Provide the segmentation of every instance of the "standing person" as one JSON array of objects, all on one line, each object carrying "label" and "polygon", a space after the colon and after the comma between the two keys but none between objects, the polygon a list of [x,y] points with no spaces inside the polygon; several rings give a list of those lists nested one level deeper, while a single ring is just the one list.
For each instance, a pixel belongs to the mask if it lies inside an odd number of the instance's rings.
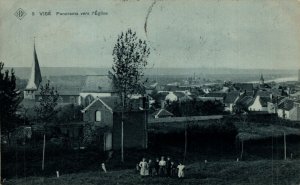
[{"label": "standing person", "polygon": [[185,165],[184,165],[180,162],[178,166],[177,165],[178,171],[178,178],[184,178],[184,175]]},{"label": "standing person", "polygon": [[148,164],[149,170],[149,174],[150,176],[154,176],[155,172],[155,166],[154,162],[150,159],[149,158]]},{"label": "standing person", "polygon": [[157,175],[159,175],[159,158],[156,158],[155,165],[156,176]]},{"label": "standing person", "polygon": [[171,177],[175,177],[176,176],[176,172],[177,168],[174,162],[172,160],[171,165]]},{"label": "standing person", "polygon": [[140,175],[143,177],[147,176],[148,175],[149,175],[148,167],[148,163],[147,163],[145,158],[144,157],[140,163],[139,162],[140,171]]},{"label": "standing person", "polygon": [[164,156],[162,156],[160,161],[159,162],[159,175],[161,176],[165,176],[166,170],[166,161],[164,160]]},{"label": "standing person", "polygon": [[169,178],[171,175],[171,161],[170,157],[167,157],[166,166],[166,174]]}]

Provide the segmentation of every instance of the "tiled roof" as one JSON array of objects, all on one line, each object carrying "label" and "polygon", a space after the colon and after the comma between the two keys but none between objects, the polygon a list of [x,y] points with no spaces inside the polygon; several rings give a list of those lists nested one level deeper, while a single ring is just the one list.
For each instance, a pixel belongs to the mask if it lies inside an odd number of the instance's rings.
[{"label": "tiled roof", "polygon": [[111,79],[106,75],[94,75],[90,76],[87,76],[83,87],[82,90],[82,92],[106,93],[115,92],[115,90],[113,87],[113,83]]},{"label": "tiled roof", "polygon": [[154,117],[167,117],[174,116],[172,113],[164,109],[160,109],[156,111],[151,115]]},{"label": "tiled roof", "polygon": [[234,103],[237,99],[239,96],[239,92],[229,92],[226,96],[224,102],[225,103]]},{"label": "tiled roof", "polygon": [[86,111],[93,105],[97,102],[99,101],[103,104],[112,112],[120,105],[120,101],[118,97],[116,96],[113,96],[109,97],[105,97],[97,98],[81,111],[84,112]]},{"label": "tiled roof", "polygon": [[185,93],[183,92],[172,92],[178,97],[176,98],[181,98],[185,96]]},{"label": "tiled roof", "polygon": [[245,91],[253,91],[253,84],[249,83],[237,83],[233,85],[236,90]]},{"label": "tiled roof", "polygon": [[213,92],[206,94],[205,97],[213,97],[224,98],[226,95],[226,93],[214,92]]},{"label": "tiled roof", "polygon": [[262,97],[271,97],[269,96],[273,93],[270,91],[257,91],[256,95]]},{"label": "tiled roof", "polygon": [[245,107],[249,107],[253,102],[254,100],[255,99],[249,96],[245,96],[241,98],[236,102],[240,105]]},{"label": "tiled roof", "polygon": [[287,111],[291,110],[294,106],[294,101],[292,100],[286,99],[286,100],[281,102],[278,106],[279,109],[287,110]]},{"label": "tiled roof", "polygon": [[271,98],[269,97],[259,97],[260,99],[259,100],[261,104],[263,107],[267,107],[267,103],[271,101]]}]

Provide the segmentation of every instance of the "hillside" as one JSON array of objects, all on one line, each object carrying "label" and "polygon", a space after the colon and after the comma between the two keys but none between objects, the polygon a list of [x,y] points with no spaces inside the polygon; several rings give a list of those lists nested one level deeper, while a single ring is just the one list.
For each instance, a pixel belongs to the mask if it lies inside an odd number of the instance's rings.
[{"label": "hillside", "polygon": [[18,179],[12,179],[3,184],[12,185],[16,184],[21,185],[65,185],[70,184],[75,185],[79,185],[83,184],[88,185],[96,185],[100,184],[111,185],[116,184],[129,185],[146,184],[150,185],[159,184],[173,184],[171,185],[184,184],[196,185],[200,184],[219,185],[225,184],[246,185],[259,185],[272,184],[285,185],[300,184],[300,160],[288,161],[281,161],[261,160],[259,161],[246,161],[238,162],[234,161],[214,162],[210,162],[206,163],[202,162],[194,163],[187,166],[186,177],[183,181],[176,178],[154,177],[141,178],[134,170],[126,170],[110,171],[106,174],[100,171],[96,171],[83,173],[66,174],[62,174],[60,178],[56,178],[55,176],[43,178],[44,177],[30,177]]}]

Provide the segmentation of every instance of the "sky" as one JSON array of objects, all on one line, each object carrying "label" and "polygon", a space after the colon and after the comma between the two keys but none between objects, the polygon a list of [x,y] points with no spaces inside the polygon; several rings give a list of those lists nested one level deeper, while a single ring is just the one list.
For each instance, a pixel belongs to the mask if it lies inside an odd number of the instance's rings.
[{"label": "sky", "polygon": [[[158,1],[144,0],[131,0],[123,1],[119,0],[107,1],[85,0],[46,0],[42,1],[26,0],[0,0],[0,61],[4,62],[6,67],[30,67],[33,61],[33,44],[35,39],[37,53],[41,67],[90,67],[95,68],[112,66],[112,50],[119,34],[130,28],[136,32],[139,38],[146,40],[151,50],[148,67],[166,68],[170,67],[187,68],[216,67],[225,68],[296,69],[300,69],[300,0],[203,0],[191,0],[187,1],[179,0],[162,0]],[[72,12],[92,12],[96,10],[104,12],[106,15],[73,16],[69,15],[56,15],[57,12],[63,13]],[[19,20],[14,14],[20,7],[27,13],[23,19]],[[39,13],[45,11],[51,11],[51,16],[40,16]]]}]

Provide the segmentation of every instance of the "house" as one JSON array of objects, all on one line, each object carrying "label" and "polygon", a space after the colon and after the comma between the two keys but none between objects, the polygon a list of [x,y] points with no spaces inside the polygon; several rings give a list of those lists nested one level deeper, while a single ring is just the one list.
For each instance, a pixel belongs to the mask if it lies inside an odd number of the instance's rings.
[{"label": "house", "polygon": [[267,103],[268,110],[268,113],[276,113],[277,115],[278,109],[278,104],[280,104],[288,97],[280,96],[273,96],[272,94],[271,99],[272,100]]},{"label": "house", "polygon": [[254,100],[250,106],[248,108],[249,111],[259,111],[268,112],[268,106],[267,106],[268,104],[267,103],[271,100],[270,97],[262,97],[258,95],[259,96],[256,96]]},{"label": "house", "polygon": [[203,97],[199,97],[197,98],[203,101],[219,101],[224,102],[225,96],[226,98],[226,93],[220,92],[212,92],[207,94]]},{"label": "house", "polygon": [[297,102],[290,99],[286,99],[279,104],[278,105],[278,109],[277,114],[278,112],[278,117],[285,119],[296,121],[299,121],[300,119],[300,102]]},{"label": "house", "polygon": [[157,118],[158,118],[173,117],[174,115],[170,112],[163,108],[162,108],[158,110],[153,113],[152,112],[152,117],[156,119]]},{"label": "house", "polygon": [[248,107],[252,104],[254,100],[252,96],[243,96],[245,95],[241,96],[240,97],[236,102],[235,109],[239,112],[248,111]]},{"label": "house", "polygon": [[115,88],[114,87],[112,80],[109,75],[88,75],[83,86],[79,95],[80,95],[80,104],[86,106],[90,104],[94,100],[98,97],[108,97],[117,95],[117,92]]},{"label": "house", "polygon": [[238,91],[242,93],[247,94],[247,96],[253,96],[254,94],[254,87],[252,83],[237,83],[233,84],[233,89],[236,91]]},{"label": "house", "polygon": [[226,111],[230,112],[231,114],[234,110],[234,107],[236,103],[240,96],[240,93],[238,92],[229,92],[226,96],[224,100],[225,110]]},{"label": "house", "polygon": [[[96,142],[99,143],[99,147],[105,151],[112,150],[116,150],[120,149],[121,145],[121,135],[122,115],[121,111],[119,98],[115,96],[110,97],[99,97],[94,100],[86,107],[82,111],[83,115],[83,119],[87,124],[95,126],[99,140]],[[130,111],[124,111],[124,148],[147,148],[147,114],[146,110],[137,109],[133,109]]]}]

